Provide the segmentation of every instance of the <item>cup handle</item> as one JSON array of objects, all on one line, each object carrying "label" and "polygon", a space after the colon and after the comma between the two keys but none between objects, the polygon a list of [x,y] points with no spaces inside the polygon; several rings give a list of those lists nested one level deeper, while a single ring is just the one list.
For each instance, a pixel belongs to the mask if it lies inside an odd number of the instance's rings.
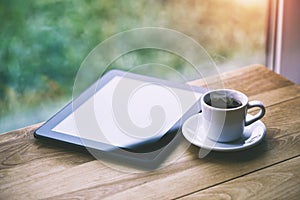
[{"label": "cup handle", "polygon": [[265,108],[262,102],[255,100],[256,101],[252,101],[248,102],[247,107],[247,109],[250,109],[255,107],[259,107],[260,109],[260,111],[252,118],[251,119],[247,121],[246,119],[245,124],[245,126],[247,126],[260,119],[265,115]]}]

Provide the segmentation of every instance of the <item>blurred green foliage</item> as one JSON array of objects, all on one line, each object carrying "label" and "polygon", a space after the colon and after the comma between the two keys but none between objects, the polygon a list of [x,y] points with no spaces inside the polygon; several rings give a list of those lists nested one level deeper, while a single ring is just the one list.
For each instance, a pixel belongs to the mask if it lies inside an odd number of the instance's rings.
[{"label": "blurred green foliage", "polygon": [[[252,5],[241,4],[237,1],[219,0],[189,0],[185,1],[165,0],[156,1],[138,0],[125,0],[119,1],[109,0],[0,0],[0,132],[19,127],[46,119],[57,110],[53,110],[49,102],[59,102],[64,99],[58,106],[62,106],[71,96],[74,79],[82,61],[97,44],[111,36],[120,32],[134,28],[151,26],[171,28],[187,34],[204,46],[220,66],[231,65],[241,66],[256,62],[263,63],[265,41],[267,0]],[[173,66],[176,70],[184,70],[184,62],[176,58],[167,59],[165,65]],[[141,64],[147,61],[148,56],[156,57],[156,54],[150,51],[143,51],[131,56],[141,58],[137,63]],[[36,112],[42,112],[41,109],[47,110],[46,115],[40,116]],[[113,67],[122,68],[120,62],[116,61]],[[38,107],[40,109],[31,113],[27,111]],[[159,69],[156,73],[162,73]]]}]

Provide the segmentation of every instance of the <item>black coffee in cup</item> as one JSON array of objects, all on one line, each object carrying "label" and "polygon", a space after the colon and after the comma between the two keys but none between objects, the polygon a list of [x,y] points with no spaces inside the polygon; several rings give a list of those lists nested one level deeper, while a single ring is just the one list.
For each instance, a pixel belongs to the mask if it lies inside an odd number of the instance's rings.
[{"label": "black coffee in cup", "polygon": [[235,108],[242,106],[242,103],[238,100],[226,93],[220,92],[217,92],[213,93],[209,94],[211,95],[206,95],[204,98],[204,102],[210,106],[217,108],[224,108],[228,109]]}]

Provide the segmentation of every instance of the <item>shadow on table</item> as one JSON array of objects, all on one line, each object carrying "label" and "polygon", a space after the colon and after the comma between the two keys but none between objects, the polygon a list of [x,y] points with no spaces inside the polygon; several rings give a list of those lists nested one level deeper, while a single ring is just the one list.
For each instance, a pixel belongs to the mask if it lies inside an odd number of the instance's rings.
[{"label": "shadow on table", "polygon": [[[119,148],[111,152],[105,152],[94,149],[88,149],[85,147],[59,141],[48,139],[35,140],[35,143],[43,148],[50,148],[53,150],[61,152],[65,152],[75,157],[74,160],[78,157],[83,157],[86,162],[94,160],[104,161],[109,165],[113,165],[123,169],[130,168],[145,171],[151,171],[156,170],[162,167],[165,161],[176,148],[182,144],[186,145],[183,149],[188,151],[193,155],[191,159],[198,159],[205,162],[224,163],[240,163],[247,162],[263,157],[268,150],[268,144],[266,138],[259,144],[249,149],[244,150],[235,152],[218,152],[212,151],[207,155],[203,158],[200,159],[198,158],[199,148],[189,144],[185,139],[182,134],[178,134],[165,146],[160,146],[163,147],[153,151],[145,152],[137,152],[131,151],[124,149]],[[139,150],[138,148],[135,150]]]},{"label": "shadow on table", "polygon": [[154,146],[145,144],[138,146],[132,149],[116,148],[113,150],[107,152],[68,143],[46,138],[41,138],[35,141],[36,145],[43,146],[39,148],[50,148],[56,151],[62,151],[75,156],[83,156],[83,155],[87,157],[87,161],[96,160],[107,162],[107,165],[113,165],[123,169],[130,168],[145,171],[152,171],[157,169],[163,166],[163,164],[173,151],[179,146],[183,144],[189,146],[182,134],[176,131],[176,133],[170,134],[167,137],[163,138],[158,142]]},{"label": "shadow on table", "polygon": [[[265,139],[261,141],[261,143],[251,148],[239,151],[231,152],[223,152],[211,151],[208,155],[201,159],[201,160],[209,162],[228,163],[238,163],[251,161],[259,158],[264,156],[264,155],[268,150],[268,145],[266,140]],[[195,153],[195,150],[199,152],[199,147],[197,150],[195,149],[191,149],[192,153]]]}]

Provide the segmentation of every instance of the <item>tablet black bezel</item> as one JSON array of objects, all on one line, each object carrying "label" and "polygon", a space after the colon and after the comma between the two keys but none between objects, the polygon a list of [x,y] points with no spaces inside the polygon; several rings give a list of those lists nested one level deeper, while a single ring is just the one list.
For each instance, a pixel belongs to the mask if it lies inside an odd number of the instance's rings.
[{"label": "tablet black bezel", "polygon": [[[182,89],[190,91],[197,92],[201,94],[205,93],[207,89],[199,87],[183,84],[173,82],[156,78],[124,71],[118,70],[111,70],[106,73],[76,98],[70,102],[33,133],[36,138],[45,138],[52,139],[69,143],[85,147],[99,150],[104,151],[113,151],[114,149],[121,148],[115,146],[74,136],[59,132],[53,131],[52,129],[63,120],[90,98],[115,77],[119,76],[141,81],[158,84],[174,88]],[[174,132],[174,129],[178,129],[183,124],[179,122],[186,121],[186,118],[200,111],[201,108],[200,101],[198,101],[173,125],[171,129],[164,134],[165,136],[169,132]],[[148,145],[140,143],[136,146],[139,150],[142,145]],[[160,144],[156,149],[160,147]],[[129,150],[131,147],[128,147]]]}]

